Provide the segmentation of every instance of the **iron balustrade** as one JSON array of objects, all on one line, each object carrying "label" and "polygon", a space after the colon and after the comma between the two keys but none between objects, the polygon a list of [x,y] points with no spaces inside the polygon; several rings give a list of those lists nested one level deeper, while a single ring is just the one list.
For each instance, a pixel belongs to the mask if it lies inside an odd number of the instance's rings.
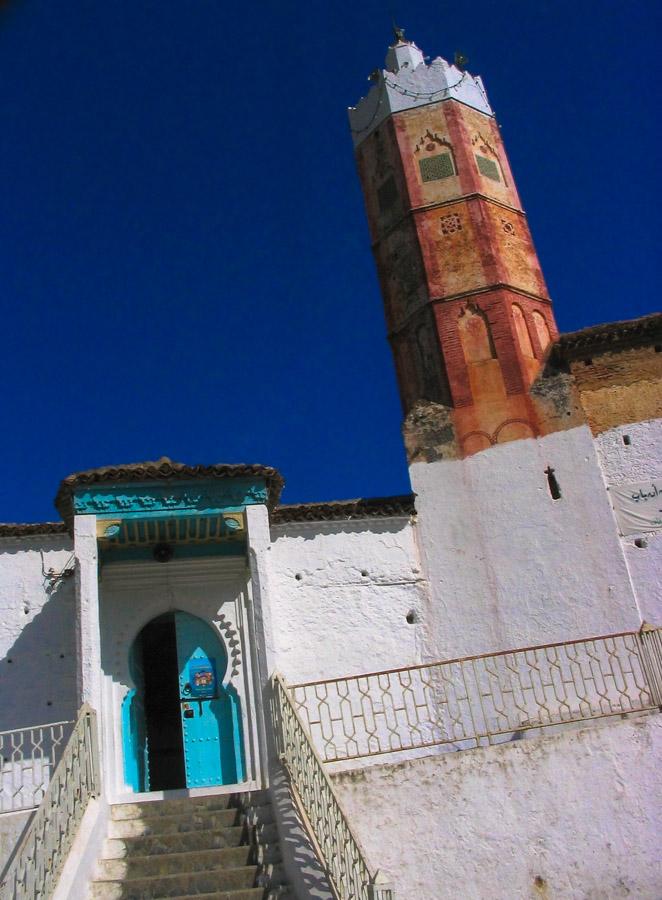
[{"label": "iron balustrade", "polygon": [[329,777],[292,701],[288,688],[280,675],[272,676],[274,728],[280,757],[289,775],[291,783],[310,836],[316,846],[331,886],[339,900],[395,900],[394,890],[383,881],[379,873],[372,874],[363,851],[344,814]]},{"label": "iron balustrade", "polygon": [[12,812],[31,809],[40,805],[48,784],[75,723],[71,721],[61,721],[9,731],[0,732],[0,813]]},{"label": "iron balustrade", "polygon": [[52,894],[90,799],[99,794],[100,785],[96,712],[86,704],[82,706],[70,737],[65,747],[41,802],[32,819],[27,830],[0,883],[0,896],[17,900],[44,900]]},{"label": "iron balustrade", "polygon": [[525,731],[653,709],[662,705],[662,629],[650,629],[545,645],[288,686],[294,705],[322,760],[327,763],[395,752],[436,747],[446,751],[468,749],[517,739]]}]

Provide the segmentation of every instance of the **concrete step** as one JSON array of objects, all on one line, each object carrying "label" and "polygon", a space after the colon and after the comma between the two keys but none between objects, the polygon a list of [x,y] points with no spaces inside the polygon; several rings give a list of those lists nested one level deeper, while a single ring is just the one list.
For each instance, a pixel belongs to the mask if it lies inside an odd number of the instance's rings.
[{"label": "concrete step", "polygon": [[116,804],[111,807],[111,819],[118,820],[140,818],[144,819],[159,816],[187,813],[192,810],[215,810],[226,809],[231,805],[232,795],[218,795],[203,797],[188,797],[166,800],[162,800],[138,803],[132,803]]},{"label": "concrete step", "polygon": [[212,811],[191,811],[174,815],[153,816],[146,819],[113,819],[109,820],[108,838],[122,838],[207,830],[218,830],[240,824],[240,811],[232,808]]},{"label": "concrete step", "polygon": [[121,859],[127,857],[157,855],[202,850],[210,850],[237,847],[246,839],[246,831],[242,825],[213,830],[181,832],[168,834],[127,837],[107,838],[103,847],[103,859]]},{"label": "concrete step", "polygon": [[181,873],[191,873],[220,868],[235,868],[244,867],[256,862],[255,849],[249,845],[237,847],[142,856],[133,856],[122,859],[103,859],[99,861],[97,877],[102,880],[129,880],[138,878]]},{"label": "concrete step", "polygon": [[[199,894],[191,895],[178,895],[169,900],[265,900],[265,888],[254,888]],[[278,900],[296,900],[295,895],[285,894],[278,895]]]},{"label": "concrete step", "polygon": [[171,898],[189,895],[230,892],[254,887],[257,873],[257,866],[245,866],[234,868],[222,868],[199,872],[163,875],[122,880],[95,880],[91,886],[90,896],[95,900],[153,900],[153,898]]}]

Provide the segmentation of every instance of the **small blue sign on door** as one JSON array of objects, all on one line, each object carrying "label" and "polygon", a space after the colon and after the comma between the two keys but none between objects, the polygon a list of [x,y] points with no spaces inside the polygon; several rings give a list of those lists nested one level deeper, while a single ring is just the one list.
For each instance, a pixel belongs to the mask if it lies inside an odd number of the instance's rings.
[{"label": "small blue sign on door", "polygon": [[196,699],[212,699],[217,697],[217,684],[215,660],[206,658],[190,659],[188,666],[190,690],[190,697]]}]

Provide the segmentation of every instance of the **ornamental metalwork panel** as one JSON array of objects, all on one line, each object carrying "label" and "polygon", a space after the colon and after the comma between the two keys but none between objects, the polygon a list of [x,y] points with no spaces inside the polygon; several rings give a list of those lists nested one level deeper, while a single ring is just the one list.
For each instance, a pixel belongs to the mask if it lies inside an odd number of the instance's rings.
[{"label": "ornamental metalwork panel", "polygon": [[422,181],[427,182],[438,180],[454,175],[455,173],[452,157],[449,153],[444,153],[433,156],[423,158],[419,160],[419,165]]},{"label": "ornamental metalwork panel", "polygon": [[272,679],[274,728],[280,757],[288,773],[295,795],[298,800],[310,836],[318,851],[329,881],[339,900],[395,900],[395,894],[391,887],[382,881],[379,873],[372,874],[363,851],[345,816],[331,782],[296,710],[284,681],[277,673]]},{"label": "ornamental metalwork panel", "polygon": [[49,782],[75,723],[71,721],[63,721],[9,731],[0,732],[0,813],[31,809],[40,805]]},{"label": "ornamental metalwork panel", "polygon": [[498,182],[501,180],[498,166],[495,161],[481,155],[477,154],[475,156],[478,168],[482,175],[494,181]]},{"label": "ornamental metalwork panel", "polygon": [[0,896],[20,900],[45,900],[52,895],[90,798],[98,795],[100,787],[96,714],[89,706],[84,705],[41,802],[0,884]]},{"label": "ornamental metalwork panel", "polygon": [[629,632],[572,642],[552,644],[343,678],[294,685],[289,688],[295,706],[324,763],[428,747],[459,750],[516,740],[526,731],[651,709],[659,705],[662,688],[662,641],[659,631],[643,635]]}]

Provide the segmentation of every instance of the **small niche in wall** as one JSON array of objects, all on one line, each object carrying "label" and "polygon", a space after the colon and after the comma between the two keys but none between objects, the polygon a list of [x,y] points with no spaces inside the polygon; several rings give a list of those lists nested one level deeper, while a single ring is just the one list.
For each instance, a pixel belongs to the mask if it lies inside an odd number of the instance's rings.
[{"label": "small niche in wall", "polygon": [[648,545],[648,541],[644,538],[636,538],[634,541],[635,548],[636,547],[640,549],[645,549]]},{"label": "small niche in wall", "polygon": [[419,617],[416,611],[412,609],[406,615],[406,619],[407,623],[411,625],[419,623]]},{"label": "small niche in wall", "polygon": [[548,487],[551,498],[555,501],[561,499],[562,494],[558,480],[555,474],[555,470],[550,465],[544,470],[547,477]]},{"label": "small niche in wall", "polygon": [[623,444],[626,446],[630,446],[631,444],[631,438],[628,434],[624,434],[622,437]]}]

